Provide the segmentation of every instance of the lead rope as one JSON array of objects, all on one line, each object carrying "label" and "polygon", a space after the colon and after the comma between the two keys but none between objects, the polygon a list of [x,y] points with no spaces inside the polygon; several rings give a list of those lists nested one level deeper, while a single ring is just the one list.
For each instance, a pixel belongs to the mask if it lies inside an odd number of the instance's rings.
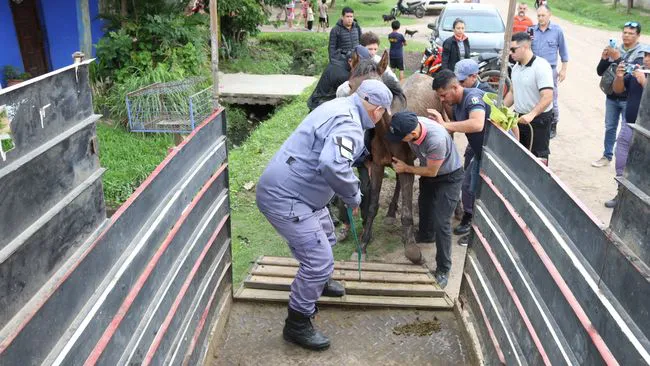
[{"label": "lead rope", "polygon": [[361,247],[360,243],[358,239],[356,228],[352,211],[352,208],[348,207],[347,208],[347,213],[349,220],[353,236],[357,247],[357,251],[358,271],[359,281],[361,281]]}]

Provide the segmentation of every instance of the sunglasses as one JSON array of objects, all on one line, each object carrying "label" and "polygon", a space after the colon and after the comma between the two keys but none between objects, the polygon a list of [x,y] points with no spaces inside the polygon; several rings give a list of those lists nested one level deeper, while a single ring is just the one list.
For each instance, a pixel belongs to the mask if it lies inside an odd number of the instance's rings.
[{"label": "sunglasses", "polygon": [[638,22],[634,22],[630,21],[631,22],[626,22],[624,25],[624,27],[637,28],[639,27],[639,23]]},{"label": "sunglasses", "polygon": [[518,46],[516,47],[510,47],[510,53],[514,53],[517,49],[521,47],[522,46]]}]

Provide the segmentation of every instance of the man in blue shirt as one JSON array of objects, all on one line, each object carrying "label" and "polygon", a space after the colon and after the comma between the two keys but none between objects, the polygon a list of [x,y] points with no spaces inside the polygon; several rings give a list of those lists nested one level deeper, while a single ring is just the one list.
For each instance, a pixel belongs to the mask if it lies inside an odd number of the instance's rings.
[{"label": "man in blue shirt", "polygon": [[283,333],[284,338],[305,348],[319,350],[329,347],[330,340],[312,326],[310,318],[316,313],[316,301],[321,295],[332,296],[344,296],[344,287],[330,279],[334,265],[332,246],[336,241],[333,224],[326,206],[335,194],[343,200],[348,207],[357,209],[361,201],[359,182],[352,169],[352,163],[364,154],[364,130],[374,128],[385,112],[390,114],[392,92],[379,80],[365,80],[353,95],[323,103],[307,116],[284,143],[269,163],[259,180],[256,191],[257,206],[274,228],[286,241],[293,255],[299,262],[298,272],[291,286],[287,316]]},{"label": "man in blue shirt", "polygon": [[[538,24],[533,27],[533,39],[532,46],[533,54],[546,60],[551,65],[553,72],[554,85],[553,98],[553,106],[554,118],[551,127],[551,138],[555,137],[556,133],[557,125],[559,121],[558,94],[558,82],[562,82],[566,77],[567,68],[569,59],[567,48],[563,32],[559,25],[550,22],[551,11],[548,5],[540,5],[537,10]],[[561,64],[561,68],[558,72],[558,52],[559,52]]]}]

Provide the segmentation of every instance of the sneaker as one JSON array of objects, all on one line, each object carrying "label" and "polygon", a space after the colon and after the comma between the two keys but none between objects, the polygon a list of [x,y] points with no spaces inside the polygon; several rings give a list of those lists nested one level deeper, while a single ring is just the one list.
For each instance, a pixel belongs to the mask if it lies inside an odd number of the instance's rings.
[{"label": "sneaker", "polygon": [[611,160],[604,156],[598,160],[591,163],[592,166],[595,167],[603,167],[608,166],[611,162]]},{"label": "sneaker", "polygon": [[448,280],[448,272],[439,272],[437,270],[434,274],[435,279],[439,286],[443,289],[447,286]]},{"label": "sneaker", "polygon": [[461,221],[459,225],[454,228],[453,233],[456,235],[461,235],[469,233],[469,232],[471,228],[472,214],[468,213],[464,213],[464,214]]},{"label": "sneaker", "polygon": [[460,238],[459,239],[457,243],[461,246],[467,247],[469,242],[469,235],[465,235]]}]

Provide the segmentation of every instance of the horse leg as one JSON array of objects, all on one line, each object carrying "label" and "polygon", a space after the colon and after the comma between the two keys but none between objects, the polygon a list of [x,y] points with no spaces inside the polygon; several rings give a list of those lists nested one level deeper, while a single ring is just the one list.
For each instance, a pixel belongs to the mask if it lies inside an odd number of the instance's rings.
[{"label": "horse leg", "polygon": [[401,189],[400,181],[399,177],[396,181],[395,187],[387,213],[386,217],[384,219],[384,225],[391,225],[391,226],[396,224],[396,215],[398,207],[398,203],[400,195],[400,187]]},{"label": "horse leg", "polygon": [[404,246],[405,256],[412,262],[416,264],[424,264],[424,258],[418,246],[416,245],[413,230],[414,230],[413,217],[413,195],[414,175],[410,174],[400,174],[398,180],[399,178],[401,186],[402,206],[401,218],[402,228],[402,239]]},{"label": "horse leg", "polygon": [[361,242],[362,246],[362,253],[366,254],[367,247],[370,242],[372,234],[372,228],[374,220],[378,212],[380,195],[383,178],[384,167],[373,163],[370,166],[371,173],[370,174],[370,194],[368,206],[368,212],[365,218],[366,223],[364,224]]}]

